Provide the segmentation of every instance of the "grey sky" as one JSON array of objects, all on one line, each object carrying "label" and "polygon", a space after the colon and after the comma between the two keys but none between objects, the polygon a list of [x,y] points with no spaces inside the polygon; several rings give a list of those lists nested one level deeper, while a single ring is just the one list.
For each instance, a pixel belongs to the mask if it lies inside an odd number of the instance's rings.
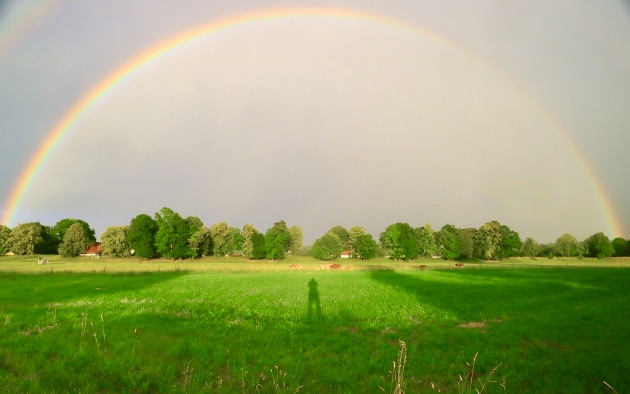
[{"label": "grey sky", "polygon": [[[630,194],[627,150],[630,145],[630,11],[623,2],[409,1],[366,2],[362,1],[312,2],[275,1],[245,2],[193,1],[176,2],[134,1],[67,1],[8,1],[0,18],[0,217],[6,213],[9,194],[35,150],[64,114],[102,79],[140,53],[166,39],[191,28],[256,10],[306,6],[325,8],[333,6],[390,18],[418,27],[418,32],[384,23],[352,18],[301,17],[257,21],[204,36],[153,62],[116,87],[83,114],[51,156],[14,214],[15,222],[39,221],[49,226],[66,217],[84,218],[100,234],[107,226],[126,224],[139,213],[153,214],[165,205],[185,216],[198,216],[208,225],[224,220],[236,228],[250,222],[263,231],[279,220],[301,226],[309,243],[335,225],[362,225],[376,237],[388,225],[401,220],[417,227],[429,222],[436,230],[448,222],[460,227],[477,227],[493,219],[541,242],[551,242],[567,231],[582,239],[598,231],[630,238]],[[613,234],[585,164],[592,170],[613,206],[624,233]]]}]

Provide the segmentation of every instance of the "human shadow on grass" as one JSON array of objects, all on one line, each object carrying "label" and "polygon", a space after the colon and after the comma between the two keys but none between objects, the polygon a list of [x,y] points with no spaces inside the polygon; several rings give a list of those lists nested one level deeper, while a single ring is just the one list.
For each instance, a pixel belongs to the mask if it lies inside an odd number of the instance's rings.
[{"label": "human shadow on grass", "polygon": [[0,297],[5,307],[22,307],[26,305],[40,304],[107,295],[122,292],[137,291],[153,285],[175,279],[187,274],[186,272],[166,272],[162,273],[127,273],[105,274],[82,273],[22,274],[4,273],[0,274]]},{"label": "human shadow on grass", "polygon": [[307,318],[307,322],[317,322],[321,320],[321,305],[319,292],[317,288],[319,283],[313,278],[308,282],[308,289],[309,287],[308,296]]}]

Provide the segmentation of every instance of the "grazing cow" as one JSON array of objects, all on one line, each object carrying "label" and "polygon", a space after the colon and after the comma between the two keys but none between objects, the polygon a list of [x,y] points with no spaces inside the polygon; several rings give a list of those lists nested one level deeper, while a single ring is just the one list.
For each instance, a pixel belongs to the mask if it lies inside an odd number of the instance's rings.
[{"label": "grazing cow", "polygon": [[290,269],[300,269],[303,267],[299,264],[291,264],[290,267]]},{"label": "grazing cow", "polygon": [[459,268],[461,268],[465,265],[462,263],[455,263],[455,266]]},{"label": "grazing cow", "polygon": [[426,268],[426,265],[416,265],[418,266],[414,266],[414,268],[418,269],[422,269]]},{"label": "grazing cow", "polygon": [[329,265],[329,269],[340,269],[342,265],[334,263],[336,264],[331,264]]}]

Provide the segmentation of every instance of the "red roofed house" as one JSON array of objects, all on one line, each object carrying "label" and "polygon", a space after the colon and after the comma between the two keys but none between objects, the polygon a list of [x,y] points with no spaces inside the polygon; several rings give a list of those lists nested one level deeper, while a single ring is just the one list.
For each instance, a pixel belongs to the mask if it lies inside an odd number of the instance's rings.
[{"label": "red roofed house", "polygon": [[80,255],[83,256],[97,258],[102,254],[101,244],[98,242],[88,247],[88,249],[83,253]]}]

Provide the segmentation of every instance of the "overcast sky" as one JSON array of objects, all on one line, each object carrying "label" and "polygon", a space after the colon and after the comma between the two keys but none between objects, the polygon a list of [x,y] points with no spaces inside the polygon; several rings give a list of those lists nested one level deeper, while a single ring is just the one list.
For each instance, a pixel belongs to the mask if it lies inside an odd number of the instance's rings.
[{"label": "overcast sky", "polygon": [[[581,240],[600,230],[610,236],[630,237],[630,8],[622,1],[335,1],[223,1],[201,0],[52,1],[8,0],[0,4],[0,218],[13,208],[11,226],[34,220],[49,226],[66,217],[83,218],[100,234],[109,226],[126,224],[139,213],[153,214],[166,205],[184,216],[198,216],[207,226],[224,220],[236,228],[250,222],[263,232],[279,220],[302,227],[308,244],[334,225],[363,226],[376,237],[390,224],[403,220],[416,227],[429,223],[437,230],[447,223],[460,227],[478,227],[492,219],[540,242],[551,242],[568,231]],[[40,144],[69,110],[103,79],[147,49],[190,29],[252,12],[302,7],[347,9],[340,18],[303,14],[281,19],[261,19],[208,34],[179,47],[138,70],[85,111],[54,150],[18,206],[9,208],[9,195]],[[607,200],[622,229],[616,234],[603,206]],[[348,17],[353,13],[371,17]]]}]

